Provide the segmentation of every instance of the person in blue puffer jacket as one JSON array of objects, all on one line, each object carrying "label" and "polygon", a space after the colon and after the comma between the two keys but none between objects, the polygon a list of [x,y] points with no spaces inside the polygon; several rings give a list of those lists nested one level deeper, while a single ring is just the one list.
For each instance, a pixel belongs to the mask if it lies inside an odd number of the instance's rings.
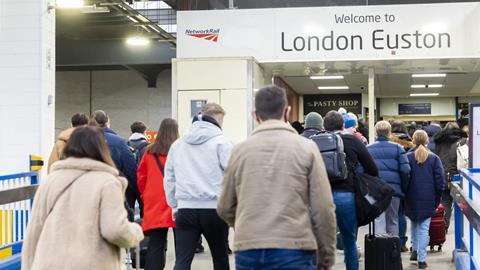
[{"label": "person in blue puffer jacket", "polygon": [[375,142],[366,147],[373,158],[379,170],[380,177],[386,182],[395,190],[395,194],[390,205],[384,213],[380,217],[376,219],[375,224],[376,232],[381,233],[385,232],[393,236],[399,236],[399,231],[398,216],[400,204],[400,199],[404,196],[404,192],[406,191],[410,177],[410,171],[411,169],[404,148],[400,145],[389,140],[391,133],[391,125],[386,121],[379,121],[375,126],[376,133],[377,137]]}]

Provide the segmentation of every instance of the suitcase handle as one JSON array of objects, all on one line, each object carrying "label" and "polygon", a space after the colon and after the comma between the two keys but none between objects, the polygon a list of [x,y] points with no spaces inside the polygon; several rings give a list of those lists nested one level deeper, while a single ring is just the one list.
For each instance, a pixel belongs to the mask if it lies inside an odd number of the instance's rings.
[{"label": "suitcase handle", "polygon": [[375,234],[375,220],[370,223],[369,224],[369,235],[371,236]]}]

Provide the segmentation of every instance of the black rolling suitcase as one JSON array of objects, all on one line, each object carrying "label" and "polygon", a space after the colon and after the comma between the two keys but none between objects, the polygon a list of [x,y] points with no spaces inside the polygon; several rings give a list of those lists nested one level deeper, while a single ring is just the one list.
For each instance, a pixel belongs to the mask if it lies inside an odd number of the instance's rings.
[{"label": "black rolling suitcase", "polygon": [[399,237],[391,236],[387,234],[375,234],[375,226],[373,221],[373,226],[369,223],[369,233],[365,235],[365,270],[401,270],[402,266],[400,248],[400,242]]}]

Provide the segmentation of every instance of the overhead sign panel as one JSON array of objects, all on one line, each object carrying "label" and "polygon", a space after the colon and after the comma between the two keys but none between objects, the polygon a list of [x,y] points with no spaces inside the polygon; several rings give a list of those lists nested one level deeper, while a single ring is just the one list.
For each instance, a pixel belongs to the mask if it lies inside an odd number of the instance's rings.
[{"label": "overhead sign panel", "polygon": [[259,62],[271,62],[317,60],[327,61],[344,60],[451,58],[480,57],[480,49],[477,45],[480,41],[480,3],[453,3],[449,4],[429,4],[345,7],[326,7],[236,10],[186,11],[178,12],[177,58],[254,56]]},{"label": "overhead sign panel", "polygon": [[431,113],[431,103],[413,103],[411,104],[398,104],[398,114],[401,115],[430,115]]}]

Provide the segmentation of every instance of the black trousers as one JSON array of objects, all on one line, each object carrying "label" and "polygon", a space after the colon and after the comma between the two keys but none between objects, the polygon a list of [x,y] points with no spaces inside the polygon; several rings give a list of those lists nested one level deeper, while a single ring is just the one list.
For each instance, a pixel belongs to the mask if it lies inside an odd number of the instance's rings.
[{"label": "black trousers", "polygon": [[208,244],[212,255],[214,270],[229,270],[228,243],[227,245],[228,235],[228,226],[217,214],[215,209],[179,209],[176,218],[176,228],[175,232],[176,244],[175,248],[176,252],[176,260],[174,270],[190,270],[199,238],[203,234]]},{"label": "black trousers", "polygon": [[167,242],[168,228],[161,228],[148,231],[148,235],[149,239],[148,246],[145,263],[145,270],[162,270],[165,268],[166,260]]}]

